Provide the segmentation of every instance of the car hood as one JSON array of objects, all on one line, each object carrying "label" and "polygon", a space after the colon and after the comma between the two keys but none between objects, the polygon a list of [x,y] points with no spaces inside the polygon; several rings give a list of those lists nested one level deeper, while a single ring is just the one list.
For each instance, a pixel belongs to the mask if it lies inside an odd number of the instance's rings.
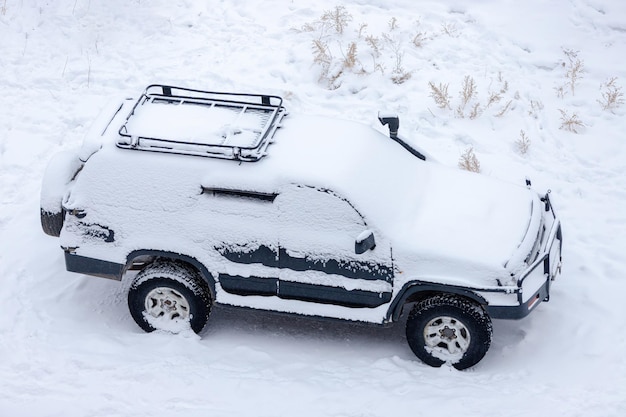
[{"label": "car hood", "polygon": [[395,217],[394,235],[396,254],[405,253],[405,260],[413,263],[416,273],[434,278],[438,275],[463,277],[474,275],[485,279],[492,284],[507,285],[500,281],[509,277],[520,268],[532,246],[538,223],[541,216],[537,195],[529,189],[492,179],[483,175],[441,168],[433,166],[413,189],[404,189],[408,209]]}]

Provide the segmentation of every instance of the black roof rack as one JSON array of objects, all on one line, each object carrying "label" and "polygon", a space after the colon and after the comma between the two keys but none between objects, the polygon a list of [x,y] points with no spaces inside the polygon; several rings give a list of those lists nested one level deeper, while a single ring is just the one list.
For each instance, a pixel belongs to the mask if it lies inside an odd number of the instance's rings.
[{"label": "black roof rack", "polygon": [[230,159],[245,161],[255,161],[264,156],[274,134],[286,112],[282,104],[282,98],[278,96],[204,91],[164,85],[150,85],[145,89],[120,128],[117,146],[122,148]]}]

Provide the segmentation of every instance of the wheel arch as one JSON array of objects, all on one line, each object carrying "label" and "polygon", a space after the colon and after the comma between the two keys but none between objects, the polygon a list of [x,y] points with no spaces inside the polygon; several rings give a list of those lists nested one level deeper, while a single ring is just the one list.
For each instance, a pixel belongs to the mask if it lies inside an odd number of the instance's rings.
[{"label": "wheel arch", "polygon": [[125,270],[139,269],[134,265],[140,265],[144,266],[152,262],[157,259],[166,259],[184,263],[197,271],[204,281],[208,284],[212,299],[215,300],[215,281],[212,275],[203,263],[199,261],[195,258],[184,254],[174,252],[159,250],[152,250],[142,249],[128,253]]},{"label": "wheel arch", "polygon": [[395,322],[399,319],[403,311],[404,306],[408,303],[417,302],[434,295],[443,294],[451,294],[465,298],[477,303],[484,307],[488,304],[487,300],[483,297],[475,292],[467,288],[455,286],[417,281],[412,281],[404,285],[392,302],[387,313],[387,321]]}]

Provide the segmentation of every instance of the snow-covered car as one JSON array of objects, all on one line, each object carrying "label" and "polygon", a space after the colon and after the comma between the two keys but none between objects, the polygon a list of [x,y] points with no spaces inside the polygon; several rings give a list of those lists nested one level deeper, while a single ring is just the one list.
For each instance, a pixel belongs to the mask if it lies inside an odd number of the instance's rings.
[{"label": "snow-covered car", "polygon": [[517,186],[439,164],[398,136],[399,120],[394,116],[378,117],[389,129],[389,136],[363,124],[328,118],[287,114],[279,96],[209,92],[152,84],[138,98],[125,99],[104,109],[86,136],[80,151],[56,155],[48,166],[42,187],[41,216],[43,229],[48,235],[59,236],[68,271],[120,280],[131,270],[128,303],[132,317],[143,330],[202,331],[214,303],[280,312],[374,323],[384,325],[399,321],[403,312],[408,312],[406,331],[408,343],[417,357],[433,367],[448,363],[460,370],[474,365],[484,357],[492,341],[492,318],[519,319],[549,299],[551,283],[560,272],[562,233],[548,194],[539,195],[527,186]]}]

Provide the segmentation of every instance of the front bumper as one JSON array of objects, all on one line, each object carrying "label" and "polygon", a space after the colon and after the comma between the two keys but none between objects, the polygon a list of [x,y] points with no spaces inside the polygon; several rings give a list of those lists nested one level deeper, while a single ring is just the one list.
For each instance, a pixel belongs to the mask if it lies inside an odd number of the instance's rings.
[{"label": "front bumper", "polygon": [[488,305],[486,308],[491,317],[506,319],[519,319],[526,316],[543,301],[549,301],[550,296],[551,284],[561,272],[562,258],[562,229],[561,224],[555,214],[548,193],[541,200],[545,203],[544,224],[547,231],[541,243],[539,256],[520,276],[517,282],[517,292],[518,303],[514,306],[496,306]]}]

